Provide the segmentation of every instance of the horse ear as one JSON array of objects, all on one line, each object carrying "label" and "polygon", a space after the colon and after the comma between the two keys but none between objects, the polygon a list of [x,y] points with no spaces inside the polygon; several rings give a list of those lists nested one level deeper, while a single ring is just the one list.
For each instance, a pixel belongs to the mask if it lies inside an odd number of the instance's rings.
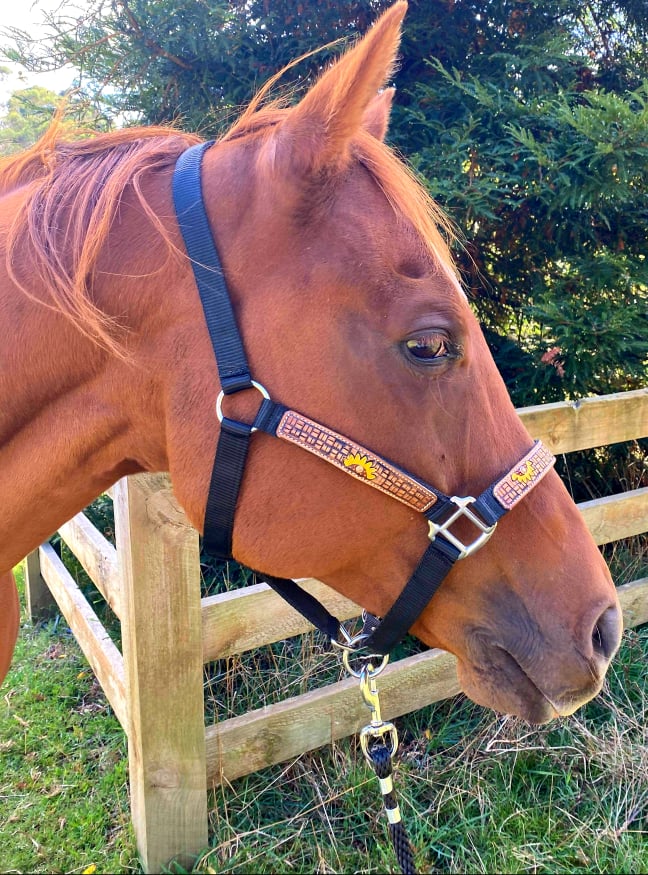
[{"label": "horse ear", "polygon": [[387,113],[372,106],[377,92],[392,74],[400,41],[400,26],[407,8],[407,2],[400,0],[386,10],[361,40],[326,71],[301,101],[290,113],[281,127],[279,138],[290,148],[292,161],[301,163],[310,171],[341,168],[348,162],[350,141],[364,124],[365,114],[369,112],[369,127],[375,129],[376,115],[382,116],[381,129]]},{"label": "horse ear", "polygon": [[384,140],[388,129],[391,110],[395,91],[393,87],[384,90],[375,96],[369,104],[364,113],[362,126],[377,139]]}]

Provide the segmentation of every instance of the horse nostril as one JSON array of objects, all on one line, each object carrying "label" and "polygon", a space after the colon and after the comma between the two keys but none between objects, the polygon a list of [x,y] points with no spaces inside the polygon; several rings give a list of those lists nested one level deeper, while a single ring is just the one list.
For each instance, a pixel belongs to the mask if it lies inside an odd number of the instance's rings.
[{"label": "horse nostril", "polygon": [[603,657],[607,660],[610,660],[616,651],[619,645],[622,631],[621,614],[619,608],[615,606],[606,609],[598,619],[594,626],[592,634],[592,643],[594,655]]}]

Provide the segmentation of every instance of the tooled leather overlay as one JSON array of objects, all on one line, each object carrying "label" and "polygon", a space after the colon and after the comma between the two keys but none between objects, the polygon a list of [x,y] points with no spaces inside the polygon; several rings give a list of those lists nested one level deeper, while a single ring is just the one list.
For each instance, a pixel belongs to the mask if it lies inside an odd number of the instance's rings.
[{"label": "tooled leather overlay", "polygon": [[499,481],[495,484],[492,491],[498,502],[505,508],[509,510],[523,498],[545,475],[555,463],[555,458],[539,440],[520,462]]},{"label": "tooled leather overlay", "polygon": [[417,510],[423,512],[432,506],[437,500],[436,495],[420,483],[369,450],[332,430],[292,410],[288,410],[283,416],[276,431],[277,436],[298,446],[316,455],[349,474]]}]

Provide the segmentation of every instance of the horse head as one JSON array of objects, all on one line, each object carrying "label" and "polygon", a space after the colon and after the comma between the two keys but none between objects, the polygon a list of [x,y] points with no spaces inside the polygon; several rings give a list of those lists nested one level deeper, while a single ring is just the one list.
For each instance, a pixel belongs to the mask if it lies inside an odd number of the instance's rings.
[{"label": "horse head", "polygon": [[[458,278],[446,240],[449,223],[384,141],[394,91],[385,88],[395,64],[406,3],[398,2],[291,107],[253,104],[231,130],[204,154],[202,173],[206,210],[251,368],[273,398],[336,430],[452,496],[477,495],[526,455],[533,442],[516,414]],[[555,472],[551,471],[505,516],[478,554],[457,562],[411,630],[427,644],[454,652],[463,689],[478,703],[537,722],[570,713],[598,692],[620,637],[621,615],[611,577],[571,498]],[[131,470],[169,470],[178,498],[195,526],[202,527],[218,426],[213,407],[219,388],[218,372],[191,271],[173,214],[168,161],[143,174],[120,195],[107,238],[92,267],[94,306],[129,329],[123,336],[124,356],[99,348],[92,366],[91,343],[65,322],[65,356],[76,345],[75,363],[106,407],[119,407],[123,414],[93,489]],[[427,522],[413,509],[291,445],[261,432],[253,436],[235,517],[232,553],[242,562],[276,577],[317,577],[380,617],[389,610],[429,543]],[[225,401],[226,415],[250,422],[259,403],[255,392],[246,392]],[[352,464],[370,476],[370,462],[360,452]],[[458,519],[457,534],[471,540],[470,523]],[[521,482],[532,476],[524,465],[514,472]],[[175,155],[190,142],[174,143]]]},{"label": "horse head", "polygon": [[[404,3],[389,9],[362,41],[321,77],[296,107],[282,112],[249,114],[205,159],[204,180],[207,209],[253,369],[274,397],[382,454],[451,495],[476,495],[526,453],[532,443],[515,412],[461,286],[439,227],[444,220],[383,142],[393,91],[380,92],[394,67]],[[600,555],[558,476],[553,472],[506,517],[479,555],[457,564],[412,629],[426,643],[455,653],[464,690],[477,702],[538,721],[571,712],[599,690],[609,660],[619,643],[620,614],[612,582]],[[419,559],[427,538],[424,522],[408,508],[331,471],[319,461],[259,433],[251,453],[236,518],[233,552],[242,562],[276,575],[320,578],[379,616],[384,616]],[[522,481],[530,476],[526,467],[512,475]],[[241,412],[245,404],[231,400],[229,410]],[[204,491],[193,518],[201,519]]]}]

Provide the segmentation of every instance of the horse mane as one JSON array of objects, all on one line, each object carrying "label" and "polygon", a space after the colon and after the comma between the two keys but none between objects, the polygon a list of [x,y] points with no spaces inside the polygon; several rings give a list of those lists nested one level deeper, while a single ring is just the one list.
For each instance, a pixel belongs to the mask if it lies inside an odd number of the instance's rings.
[{"label": "horse mane", "polygon": [[[21,186],[30,186],[31,190],[12,223],[7,240],[7,266],[10,277],[27,296],[35,299],[29,287],[40,281],[49,292],[52,306],[72,320],[84,334],[122,358],[125,352],[117,337],[119,326],[93,303],[91,291],[92,276],[125,192],[130,187],[135,194],[144,213],[170,246],[166,230],[144,196],[141,186],[143,174],[173,166],[181,152],[201,138],[166,127],[134,127],[73,141],[57,114],[42,138],[25,152],[0,160],[0,193],[5,194]],[[19,246],[29,248],[29,286],[16,270],[17,259],[12,257]]]},{"label": "horse mane", "polygon": [[[127,188],[134,192],[141,208],[172,252],[173,245],[163,224],[147,201],[141,188],[143,174],[171,168],[184,150],[202,139],[170,127],[132,127],[73,141],[57,115],[43,137],[28,150],[0,161],[0,194],[25,185],[32,187],[9,232],[7,244],[7,263],[10,277],[27,296],[35,297],[15,270],[13,254],[19,245],[30,247],[29,284],[40,281],[49,292],[52,306],[72,320],[85,335],[121,358],[126,353],[118,339],[119,325],[93,303],[91,290],[93,273]],[[456,237],[450,221],[403,162],[385,144],[362,130],[354,143],[355,158],[367,169],[398,215],[407,218],[438,265],[456,275],[456,268],[447,243]],[[286,115],[285,100],[259,105],[278,75],[265,86],[219,142],[269,135]]]}]

